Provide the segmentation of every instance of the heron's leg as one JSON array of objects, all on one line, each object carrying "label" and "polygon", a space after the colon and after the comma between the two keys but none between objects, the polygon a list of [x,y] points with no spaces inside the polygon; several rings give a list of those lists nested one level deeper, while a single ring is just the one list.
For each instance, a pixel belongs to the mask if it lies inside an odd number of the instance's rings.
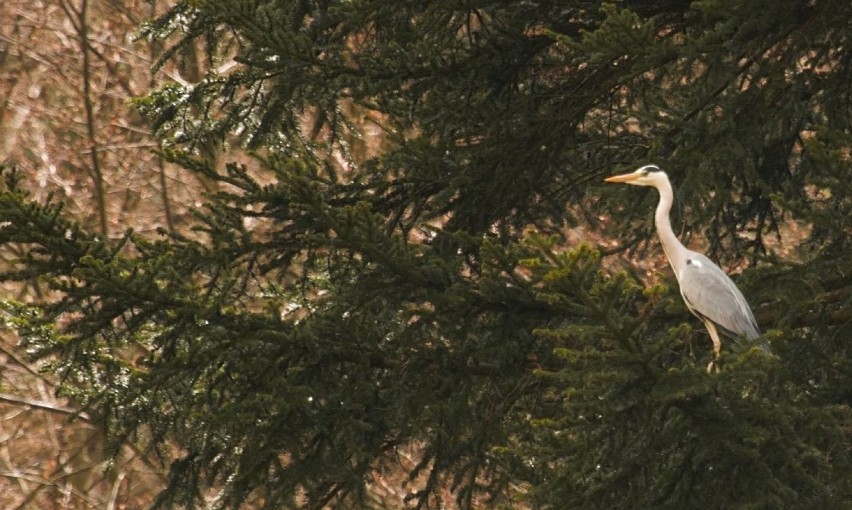
[{"label": "heron's leg", "polygon": [[719,372],[719,368],[716,362],[719,357],[721,349],[721,342],[718,331],[713,323],[708,320],[704,320],[704,321],[713,343],[713,360],[708,364],[707,369],[708,375],[715,369],[716,374]]}]

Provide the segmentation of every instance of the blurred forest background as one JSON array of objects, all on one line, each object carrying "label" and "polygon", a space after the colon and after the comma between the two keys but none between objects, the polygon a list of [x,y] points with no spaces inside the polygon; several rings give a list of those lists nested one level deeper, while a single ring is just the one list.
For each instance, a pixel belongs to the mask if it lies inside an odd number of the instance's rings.
[{"label": "blurred forest background", "polygon": [[[157,81],[150,68],[163,46],[155,42],[136,39],[141,23],[168,9],[167,2],[129,1],[47,1],[11,0],[0,3],[0,161],[16,163],[35,199],[44,200],[51,195],[64,204],[66,213],[91,229],[113,238],[128,228],[148,233],[159,226],[183,225],[188,206],[200,197],[200,185],[155,154],[158,145],[147,124],[128,104],[129,98],[145,94]],[[58,378],[31,362],[15,334],[4,327],[0,368],[0,508],[141,508],[163,484],[162,463],[132,450],[110,467],[100,427],[56,395]],[[4,298],[38,302],[45,289],[36,284],[4,286]],[[20,249],[3,252],[6,261],[22,256]]]},{"label": "blurred forest background", "polygon": [[[137,39],[142,22],[166,11],[168,2],[128,1],[89,2],[11,0],[0,3],[0,161],[16,163],[35,199],[44,200],[51,195],[64,204],[66,213],[92,230],[114,238],[128,228],[146,234],[161,226],[186,225],[187,208],[202,195],[203,185],[156,155],[158,144],[146,122],[127,104],[130,98],[143,95],[157,82],[150,68],[162,50],[162,43]],[[0,377],[0,437],[0,508],[143,508],[164,481],[161,461],[132,448],[111,466],[100,427],[56,395],[57,377],[29,361],[16,335],[3,329]],[[44,290],[36,284],[5,286],[5,297],[38,302]],[[19,250],[3,252],[6,260],[21,257]],[[187,71],[197,64],[186,58]]]},{"label": "blurred forest background", "polygon": [[[6,0],[0,3],[0,163],[4,164],[0,218],[4,327],[0,333],[0,507],[65,509],[178,508],[848,508],[852,499],[852,288],[850,162],[852,103],[852,6],[840,1],[477,2],[226,0]],[[678,195],[674,223],[686,245],[707,253],[729,271],[752,304],[773,356],[729,340],[717,375],[706,374],[710,339],[685,309],[653,233],[654,192],[603,186],[602,178],[652,162],[668,171]]]}]

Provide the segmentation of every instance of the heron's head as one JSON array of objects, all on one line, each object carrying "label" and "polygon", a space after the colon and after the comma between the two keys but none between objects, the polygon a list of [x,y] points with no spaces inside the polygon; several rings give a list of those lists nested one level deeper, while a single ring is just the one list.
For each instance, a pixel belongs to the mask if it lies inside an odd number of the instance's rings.
[{"label": "heron's head", "polygon": [[654,164],[642,166],[633,172],[609,177],[605,179],[606,182],[625,183],[635,185],[659,187],[663,182],[668,181],[667,174]]}]

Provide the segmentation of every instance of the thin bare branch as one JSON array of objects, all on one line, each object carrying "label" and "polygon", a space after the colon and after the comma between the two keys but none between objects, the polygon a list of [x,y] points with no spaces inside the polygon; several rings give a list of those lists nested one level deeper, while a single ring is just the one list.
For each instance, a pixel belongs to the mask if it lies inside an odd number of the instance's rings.
[{"label": "thin bare branch", "polygon": [[37,400],[10,394],[6,393],[0,393],[0,401],[46,411],[60,414],[73,416],[87,422],[92,422],[90,416],[81,410],[70,407],[64,406],[41,400]]}]

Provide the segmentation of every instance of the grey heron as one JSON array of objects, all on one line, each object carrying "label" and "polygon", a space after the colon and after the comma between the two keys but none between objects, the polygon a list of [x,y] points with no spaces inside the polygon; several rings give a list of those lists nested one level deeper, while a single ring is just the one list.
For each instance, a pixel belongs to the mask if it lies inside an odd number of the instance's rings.
[{"label": "grey heron", "polygon": [[707,367],[708,372],[712,371],[721,349],[720,331],[728,337],[743,336],[749,339],[759,338],[760,334],[755,318],[744,296],[724,271],[704,255],[688,249],[678,240],[672,229],[669,217],[673,199],[673,191],[667,174],[655,165],[645,165],[630,173],[608,177],[605,182],[655,187],[659,193],[659,201],[655,213],[655,226],[664,251],[677,279],[682,297],[688,309],[704,323],[713,342],[714,359]]}]

